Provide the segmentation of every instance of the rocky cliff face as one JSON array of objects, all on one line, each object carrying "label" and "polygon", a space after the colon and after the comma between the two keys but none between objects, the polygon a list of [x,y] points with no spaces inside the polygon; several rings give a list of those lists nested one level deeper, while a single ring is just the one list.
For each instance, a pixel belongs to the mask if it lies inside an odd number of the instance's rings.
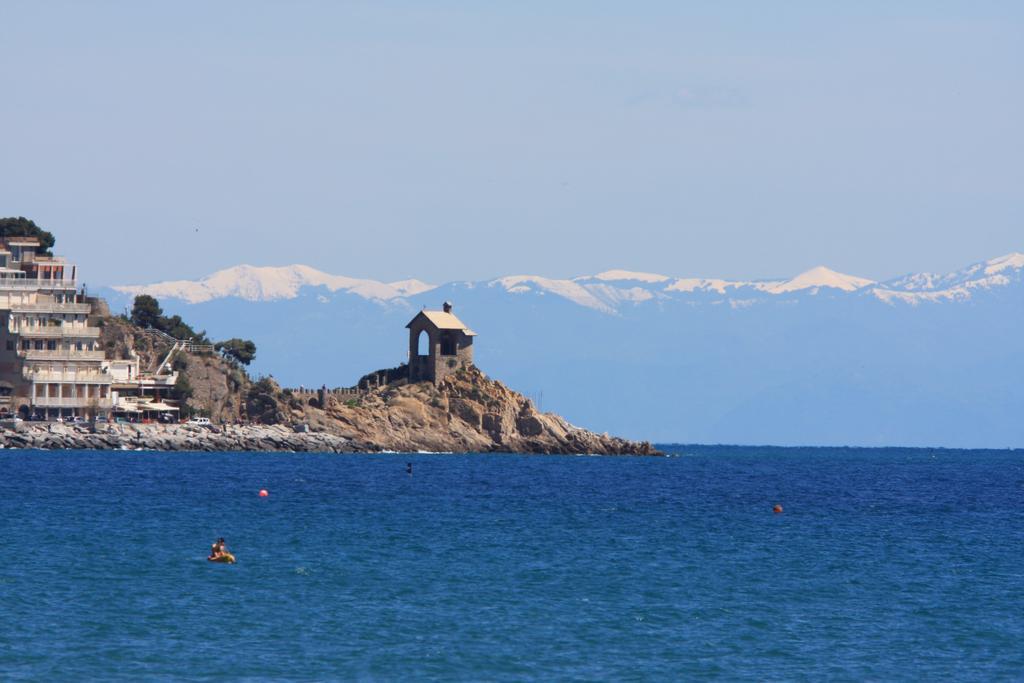
[{"label": "rocky cliff face", "polygon": [[226,422],[247,421],[253,418],[247,413],[245,397],[251,389],[252,382],[244,372],[227,361],[215,355],[181,354],[177,369],[192,392],[187,401],[188,405],[206,415],[216,422]]},{"label": "rocky cliff face", "polygon": [[416,451],[568,453],[652,455],[658,453],[651,445],[598,434],[573,426],[555,414],[538,412],[530,400],[499,382],[488,378],[475,367],[446,378],[437,387],[428,382],[410,384],[400,380],[345,401],[328,395],[324,406],[316,405],[318,401],[291,401],[281,408],[291,420],[362,443],[371,443],[384,450]]},{"label": "rocky cliff face", "polygon": [[[111,316],[97,316],[97,323],[101,328],[99,341],[108,359],[131,359],[133,353],[139,357],[141,370],[146,371],[153,371],[171,346],[157,342],[138,328],[122,318]],[[94,301],[93,306],[96,312],[98,304]]]}]

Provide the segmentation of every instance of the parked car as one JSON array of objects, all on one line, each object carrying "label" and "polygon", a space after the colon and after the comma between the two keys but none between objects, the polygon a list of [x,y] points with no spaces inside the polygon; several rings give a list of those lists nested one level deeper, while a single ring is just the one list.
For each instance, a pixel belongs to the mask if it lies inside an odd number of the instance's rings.
[{"label": "parked car", "polygon": [[193,417],[188,420],[187,424],[208,426],[212,423],[208,417]]}]

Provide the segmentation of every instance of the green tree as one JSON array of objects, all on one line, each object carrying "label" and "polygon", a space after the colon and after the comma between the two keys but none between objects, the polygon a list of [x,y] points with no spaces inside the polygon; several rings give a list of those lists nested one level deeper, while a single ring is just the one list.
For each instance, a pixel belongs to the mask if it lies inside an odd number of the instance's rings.
[{"label": "green tree", "polygon": [[55,238],[53,234],[41,228],[28,218],[20,217],[13,217],[0,218],[0,237],[12,237],[21,236],[38,238],[40,242],[40,248],[37,253],[46,256],[52,256],[52,249],[55,243]]},{"label": "green tree", "polygon": [[157,300],[150,295],[142,294],[135,298],[130,318],[132,323],[142,328],[151,327],[163,330],[163,319],[162,310]]},{"label": "green tree", "polygon": [[206,335],[205,330],[197,332],[178,315],[165,317],[157,299],[149,295],[143,294],[135,298],[129,320],[138,327],[150,327],[163,332],[177,339],[186,340],[190,339],[197,344],[209,344],[210,342]]},{"label": "green tree", "polygon": [[249,365],[256,355],[256,345],[250,340],[245,340],[237,338],[233,338],[228,340],[216,343],[214,348],[225,356],[243,365]]}]

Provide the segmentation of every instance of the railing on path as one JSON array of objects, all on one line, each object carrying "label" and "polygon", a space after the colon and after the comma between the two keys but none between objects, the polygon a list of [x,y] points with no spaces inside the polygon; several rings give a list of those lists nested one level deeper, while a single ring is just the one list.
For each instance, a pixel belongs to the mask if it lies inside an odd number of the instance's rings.
[{"label": "railing on path", "polygon": [[191,339],[186,340],[178,339],[160,330],[150,327],[146,327],[143,331],[160,340],[175,346],[180,345],[182,350],[192,353],[211,353],[215,350],[213,344],[201,344],[193,342]]},{"label": "railing on path", "polygon": [[301,401],[308,403],[313,399],[320,408],[326,407],[327,398],[333,398],[340,403],[360,400],[369,393],[367,389],[356,387],[342,387],[329,389],[325,387],[318,389],[309,389],[301,386],[297,388],[285,389]]},{"label": "railing on path", "polygon": [[361,396],[367,394],[367,390],[356,387],[350,387],[326,389],[325,388],[315,389],[301,387],[297,388],[289,388],[288,391],[298,396],[318,396],[321,392],[331,396],[342,396],[346,397]]},{"label": "railing on path", "polygon": [[286,389],[293,394],[300,397],[315,397],[321,404],[329,397],[333,397],[343,402],[354,399],[358,399],[368,394],[373,390],[389,385],[389,371],[378,371],[362,377],[357,385],[350,387],[327,388],[325,384],[319,388],[308,388],[303,386]]},{"label": "railing on path", "polygon": [[143,331],[151,336],[163,342],[171,344],[171,347],[157,368],[154,374],[159,375],[169,366],[175,354],[182,350],[191,353],[212,353],[214,350],[214,345],[210,344],[200,344],[194,343],[191,339],[185,340],[178,339],[160,330],[150,327],[146,327]]}]

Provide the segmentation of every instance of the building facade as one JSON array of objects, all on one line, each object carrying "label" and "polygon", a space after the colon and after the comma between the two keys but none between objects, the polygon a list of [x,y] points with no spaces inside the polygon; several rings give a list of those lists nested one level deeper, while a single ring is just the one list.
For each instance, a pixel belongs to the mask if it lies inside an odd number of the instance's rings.
[{"label": "building facade", "polygon": [[178,420],[180,408],[175,401],[169,401],[179,374],[170,367],[170,361],[180,350],[180,342],[175,344],[167,354],[164,361],[155,372],[146,372],[141,369],[141,360],[134,350],[128,350],[129,358],[119,359],[107,359],[103,367],[111,375],[112,417],[119,420],[134,421],[150,421],[173,422]]},{"label": "building facade", "polygon": [[89,324],[93,306],[77,291],[76,268],[61,258],[41,255],[39,239],[28,237],[1,237],[0,242],[0,413],[49,418],[108,414],[112,404],[110,373],[105,369],[104,354],[99,342],[100,328]]},{"label": "building facade", "polygon": [[442,311],[421,310],[406,327],[409,329],[409,378],[410,382],[430,381],[436,384],[445,377],[473,365],[473,340],[476,334],[459,320],[452,312],[452,304],[445,301]]}]

